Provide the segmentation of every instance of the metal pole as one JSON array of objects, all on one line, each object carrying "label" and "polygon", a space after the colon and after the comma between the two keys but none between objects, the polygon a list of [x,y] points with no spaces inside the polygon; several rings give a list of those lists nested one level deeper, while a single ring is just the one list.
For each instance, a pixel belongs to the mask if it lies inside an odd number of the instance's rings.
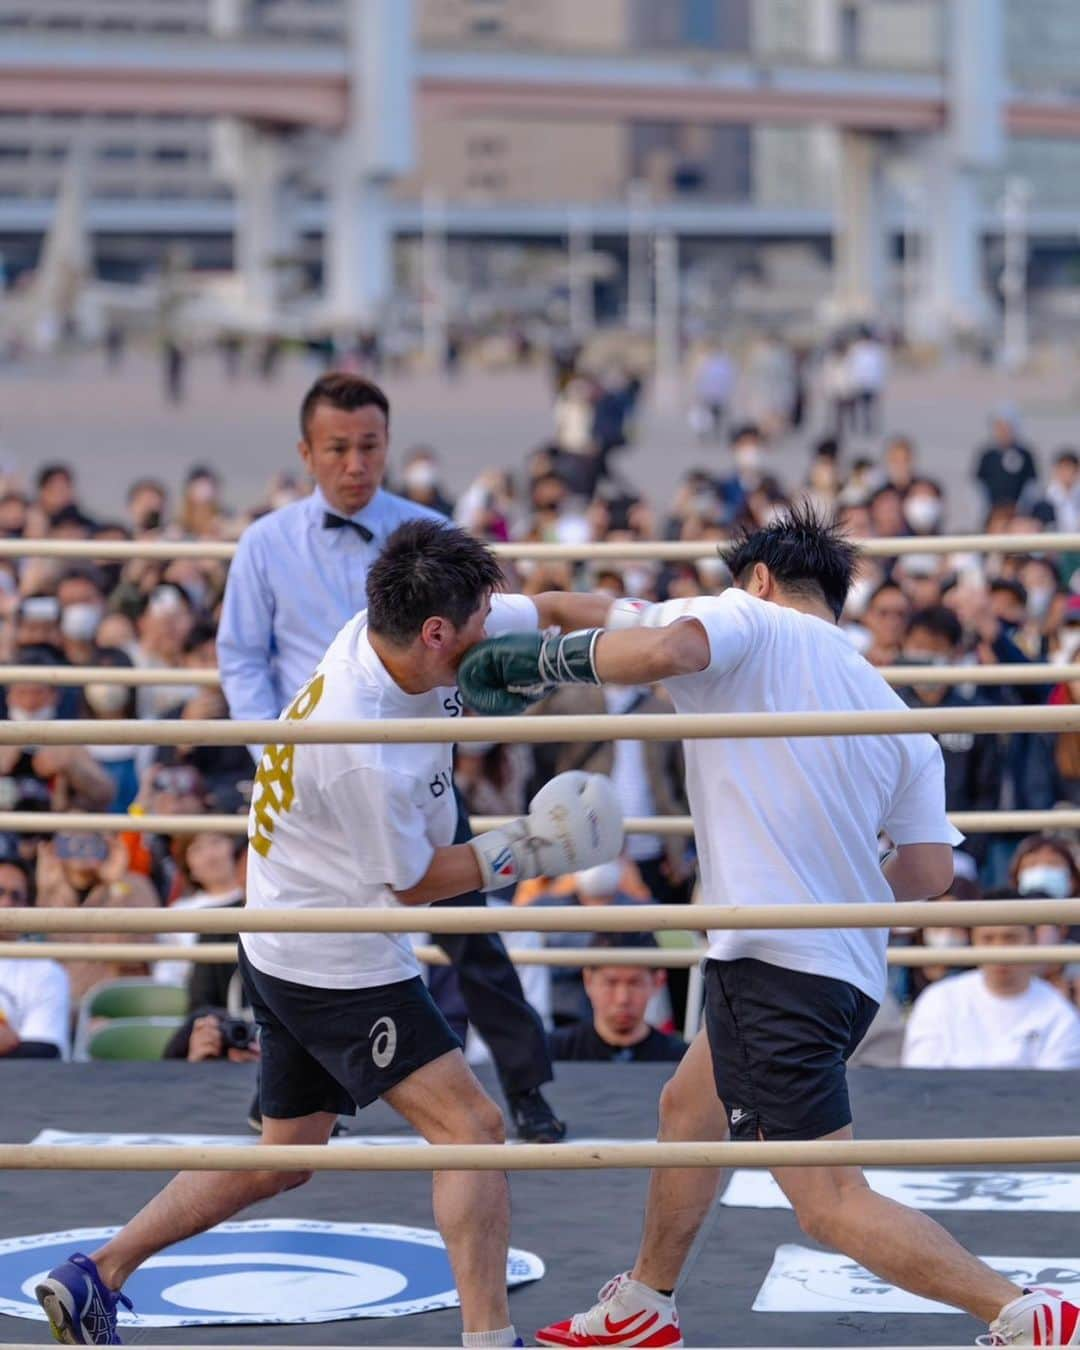
[{"label": "metal pole", "polygon": [[422,202],[422,316],[424,353],[428,364],[435,371],[442,371],[445,365],[448,319],[448,292],[446,226],[446,201],[441,191],[429,189],[424,192]]},{"label": "metal pole", "polygon": [[673,233],[666,231],[657,235],[655,241],[655,348],[656,394],[658,405],[669,408],[677,406],[680,384],[680,284],[678,239]]},{"label": "metal pole", "polygon": [[1012,178],[1007,181],[1003,206],[1004,238],[1004,263],[1001,281],[1004,306],[1002,363],[1007,371],[1017,371],[1025,365],[1029,353],[1027,302],[1028,220],[1029,185],[1024,179]]},{"label": "metal pole", "polygon": [[635,179],[630,183],[628,192],[627,285],[627,323],[630,330],[637,333],[648,333],[651,317],[651,291],[649,270],[650,238],[648,219],[651,202],[651,190],[647,181]]},{"label": "metal pole", "polygon": [[570,331],[574,341],[583,342],[590,336],[593,326],[592,281],[588,265],[588,256],[591,246],[590,218],[586,208],[571,208],[568,228],[569,320]]}]

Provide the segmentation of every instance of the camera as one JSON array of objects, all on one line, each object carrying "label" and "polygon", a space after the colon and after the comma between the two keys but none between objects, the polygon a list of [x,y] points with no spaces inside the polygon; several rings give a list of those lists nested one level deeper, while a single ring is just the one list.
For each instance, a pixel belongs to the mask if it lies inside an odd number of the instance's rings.
[{"label": "camera", "polygon": [[254,1024],[241,1017],[226,1017],[218,1019],[222,1040],[222,1051],[226,1052],[231,1049],[244,1050],[250,1049],[256,1040],[256,1029]]}]

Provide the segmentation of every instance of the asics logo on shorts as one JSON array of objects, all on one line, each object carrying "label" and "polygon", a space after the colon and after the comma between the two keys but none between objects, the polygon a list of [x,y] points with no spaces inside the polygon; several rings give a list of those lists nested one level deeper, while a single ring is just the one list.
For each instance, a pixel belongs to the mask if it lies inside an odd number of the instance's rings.
[{"label": "asics logo on shorts", "polygon": [[372,1043],[372,1060],[377,1068],[384,1069],[392,1062],[397,1049],[397,1029],[391,1017],[382,1017],[375,1022],[368,1035]]}]

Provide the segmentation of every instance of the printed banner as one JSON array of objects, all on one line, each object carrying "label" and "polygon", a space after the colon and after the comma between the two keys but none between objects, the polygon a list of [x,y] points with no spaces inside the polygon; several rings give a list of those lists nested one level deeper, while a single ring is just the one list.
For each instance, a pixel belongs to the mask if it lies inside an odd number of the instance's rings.
[{"label": "printed banner", "polygon": [[[153,1257],[133,1275],[124,1288],[134,1304],[134,1313],[119,1312],[120,1327],[172,1327],[241,1324],[306,1324],[359,1318],[394,1317],[457,1306],[458,1299],[443,1241],[434,1230],[382,1224],[349,1224],[302,1220],[269,1220],[227,1223]],[[46,1319],[33,1295],[40,1278],[76,1251],[91,1252],[119,1230],[102,1227],[0,1239],[0,1314],[39,1321]],[[510,1288],[540,1279],[546,1273],[542,1260],[530,1252],[510,1249],[506,1278]]]},{"label": "printed banner", "polygon": [[[935,1171],[919,1169],[866,1169],[866,1178],[873,1189],[882,1195],[918,1210],[1025,1212],[1080,1212],[1080,1173],[1047,1172]],[[788,1201],[769,1173],[755,1169],[736,1169],[720,1201],[730,1207],[761,1208],[789,1208]]]},{"label": "printed banner", "polygon": [[[777,1247],[772,1266],[753,1303],[754,1312],[952,1313],[960,1310],[901,1291],[840,1254],[814,1250],[793,1243]],[[985,1256],[980,1258],[1018,1286],[1046,1288],[1072,1301],[1080,1300],[1080,1258],[1013,1257]]]}]

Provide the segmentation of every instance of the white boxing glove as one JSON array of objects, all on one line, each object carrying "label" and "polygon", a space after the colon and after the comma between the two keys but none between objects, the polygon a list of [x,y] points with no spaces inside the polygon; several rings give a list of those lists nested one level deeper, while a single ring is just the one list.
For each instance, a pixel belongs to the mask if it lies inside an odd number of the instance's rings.
[{"label": "white boxing glove", "polygon": [[528,816],[516,819],[508,825],[485,833],[470,841],[481,869],[483,891],[498,890],[529,878],[577,872],[618,857],[623,845],[623,815],[614,788],[606,776],[579,771],[562,772],[545,785],[531,801]]}]

